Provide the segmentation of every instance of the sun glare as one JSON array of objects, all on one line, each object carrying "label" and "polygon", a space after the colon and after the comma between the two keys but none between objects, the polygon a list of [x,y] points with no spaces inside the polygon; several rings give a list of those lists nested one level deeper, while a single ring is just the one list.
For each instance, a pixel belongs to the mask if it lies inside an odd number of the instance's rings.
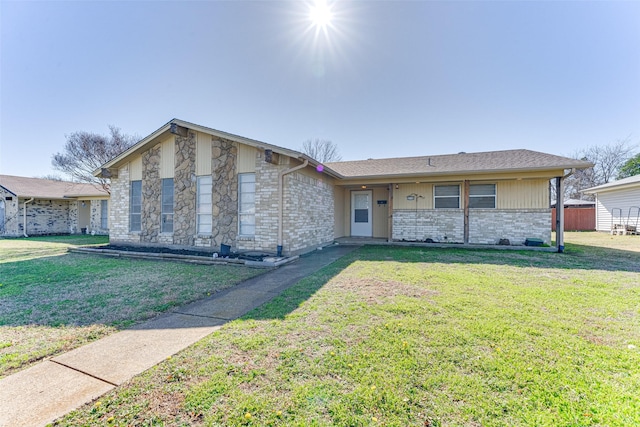
[{"label": "sun glare", "polygon": [[326,1],[327,0],[316,0],[314,5],[310,8],[310,18],[313,24],[318,27],[323,28],[330,24],[332,17],[332,13],[330,8]]}]

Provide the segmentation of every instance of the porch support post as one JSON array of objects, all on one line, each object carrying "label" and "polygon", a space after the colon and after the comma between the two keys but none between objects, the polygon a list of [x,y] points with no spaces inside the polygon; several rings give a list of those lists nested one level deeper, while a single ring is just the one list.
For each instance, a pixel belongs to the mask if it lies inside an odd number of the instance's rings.
[{"label": "porch support post", "polygon": [[394,188],[394,184],[390,182],[389,186],[388,197],[388,228],[387,226],[388,232],[387,241],[390,242],[392,241],[393,231],[392,233],[393,221],[392,219],[393,215],[393,199],[394,195],[393,192]]},{"label": "porch support post", "polygon": [[564,178],[560,176],[556,178],[556,245],[558,254],[564,252],[564,185]]},{"label": "porch support post", "polygon": [[469,180],[465,180],[464,183],[464,244],[469,244],[469,192],[470,184]]}]

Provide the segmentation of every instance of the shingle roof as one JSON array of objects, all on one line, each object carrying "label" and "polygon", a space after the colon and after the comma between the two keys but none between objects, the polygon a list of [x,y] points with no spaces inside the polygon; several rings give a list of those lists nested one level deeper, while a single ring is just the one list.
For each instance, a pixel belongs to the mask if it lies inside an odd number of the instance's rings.
[{"label": "shingle roof", "polygon": [[[564,206],[593,206],[595,205],[595,201],[584,200],[574,199],[566,199],[568,200],[564,200]],[[556,199],[551,201],[551,207],[555,207],[556,203]]]},{"label": "shingle roof", "polygon": [[594,193],[599,192],[603,190],[612,190],[624,186],[633,186],[633,184],[640,184],[640,174],[612,182],[593,187],[581,191],[588,193]]},{"label": "shingle roof", "polygon": [[594,166],[589,162],[523,149],[513,150],[428,156],[399,158],[375,159],[327,163],[327,166],[347,178],[379,176],[422,175],[439,175],[455,173],[515,171],[532,170],[567,169],[573,168],[582,169]]},{"label": "shingle roof", "polygon": [[52,199],[59,199],[83,197],[94,197],[107,196],[108,194],[90,184],[77,183],[62,181],[4,175],[0,175],[0,185],[7,190],[18,197],[28,197]]}]

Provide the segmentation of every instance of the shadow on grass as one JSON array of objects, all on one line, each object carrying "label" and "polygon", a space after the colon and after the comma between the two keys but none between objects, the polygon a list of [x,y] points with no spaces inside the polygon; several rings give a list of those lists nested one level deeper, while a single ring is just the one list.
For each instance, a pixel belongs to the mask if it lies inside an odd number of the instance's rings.
[{"label": "shadow on grass", "polygon": [[[565,254],[520,250],[380,246],[364,246],[356,250],[342,246],[335,246],[307,255],[296,262],[259,276],[248,279],[237,285],[231,284],[211,289],[211,296],[185,299],[181,302],[163,301],[132,317],[115,318],[108,316],[101,319],[76,318],[71,314],[73,299],[70,292],[55,304],[39,302],[26,310],[49,310],[57,312],[42,317],[45,321],[33,321],[0,316],[0,326],[40,325],[45,326],[104,324],[121,328],[153,318],[164,313],[176,312],[187,315],[213,318],[215,322],[225,321],[243,316],[256,319],[283,318],[312,296],[328,282],[356,261],[389,261],[406,263],[483,264],[503,265],[512,267],[593,270],[620,272],[640,272],[640,253],[636,252],[589,246],[567,244]],[[78,275],[74,278],[76,298],[83,297],[82,272],[72,273],[63,269],[51,270],[47,265],[47,257],[32,261],[30,275],[48,279],[52,285],[71,274]],[[103,306],[106,312],[113,311],[117,303],[124,307],[136,305],[135,298],[106,293],[99,295],[86,296],[95,305]],[[0,306],[9,307],[12,290],[0,287]],[[91,263],[105,264],[115,260],[98,258],[88,262],[82,267],[91,270],[100,267]],[[128,265],[140,265],[144,261],[117,259],[122,271],[126,271]],[[156,261],[145,261],[152,264],[145,275],[152,275]],[[172,328],[188,327],[176,322]],[[57,255],[55,264],[60,264],[61,257]],[[172,274],[181,274],[176,267]],[[0,284],[3,275],[6,271],[0,271]]]},{"label": "shadow on grass", "polygon": [[[640,254],[635,252],[588,246],[568,244],[566,253],[482,249],[375,246],[365,246],[355,250],[351,247],[335,246],[305,256],[298,261],[257,277],[250,278],[237,285],[230,282],[212,291],[211,296],[202,298],[202,293],[182,302],[197,300],[190,304],[161,302],[143,314],[134,311],[117,319],[97,316],[77,322],[72,312],[80,310],[73,308],[73,292],[80,299],[99,298],[98,305],[111,312],[115,298],[122,304],[136,305],[135,298],[110,295],[89,296],[84,287],[81,271],[71,285],[72,290],[63,292],[58,304],[48,305],[42,301],[29,306],[28,298],[17,288],[13,291],[8,287],[0,287],[0,327],[29,326],[42,326],[54,329],[62,325],[127,327],[135,323],[130,329],[179,329],[222,325],[231,319],[249,320],[283,319],[312,297],[332,279],[355,263],[361,261],[439,264],[489,264],[523,268],[523,274],[532,274],[529,268],[572,269],[589,271],[640,272]],[[117,262],[117,269],[112,265],[110,271],[112,276],[127,270],[127,266],[147,266],[140,277],[153,281],[153,276],[162,264],[169,266],[172,277],[180,277],[182,271],[178,264],[149,261],[102,258],[75,254],[32,260],[28,269],[16,267],[28,261],[4,263],[0,272],[0,284],[11,274],[11,266],[25,274],[24,281],[47,278],[53,287],[70,274],[63,265],[71,258],[79,259],[83,269],[93,271],[106,264]],[[23,309],[30,311],[57,310],[58,314],[50,313],[39,321],[37,317],[8,318],[6,312],[13,298],[22,298]],[[217,317],[211,313],[218,309],[226,310],[227,315]],[[130,286],[143,288],[142,280],[133,280]],[[185,313],[185,308],[194,307],[204,309]],[[201,266],[209,277],[212,270],[207,266]],[[51,271],[52,263],[59,266]],[[177,281],[169,277],[168,281]]]},{"label": "shadow on grass", "polygon": [[524,250],[445,248],[385,246],[364,246],[303,279],[273,299],[245,315],[242,319],[264,320],[275,319],[283,319],[311,297],[334,277],[338,275],[356,261],[388,261],[406,263],[484,264],[502,265],[511,267],[557,269],[590,270],[598,270],[616,272],[640,272],[640,253],[636,252],[581,245],[567,244],[565,254]]}]

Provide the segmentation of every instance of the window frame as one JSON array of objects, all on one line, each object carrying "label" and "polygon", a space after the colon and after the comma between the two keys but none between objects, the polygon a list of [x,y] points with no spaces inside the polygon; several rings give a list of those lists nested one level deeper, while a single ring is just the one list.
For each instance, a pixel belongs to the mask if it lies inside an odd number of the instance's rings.
[{"label": "window frame", "polygon": [[[131,180],[130,183],[129,216],[129,228],[130,232],[141,232],[142,226],[141,220],[142,206],[142,180]],[[135,201],[134,196],[138,199],[139,203],[134,203]],[[134,217],[138,219],[134,222]],[[135,223],[138,227],[133,227]],[[134,191],[138,193],[139,194],[134,194]],[[137,210],[133,209],[137,206]]]},{"label": "window frame", "polygon": [[[497,185],[494,183],[486,183],[484,184],[469,184],[469,209],[497,209]],[[493,194],[482,194],[472,195],[471,187],[475,187],[484,186],[489,186],[489,185],[493,186]],[[491,207],[481,206],[483,207],[472,206],[472,199],[478,199],[481,198],[493,198],[493,206]]]},{"label": "window frame", "polygon": [[6,203],[3,196],[3,198],[0,198],[0,211],[3,215],[0,215],[0,234],[4,234],[5,230],[6,212]]},{"label": "window frame", "polygon": [[103,230],[107,230],[108,228],[108,202],[110,201],[102,199],[104,200],[101,200],[100,209],[101,216],[100,221],[101,229]]},{"label": "window frame", "polygon": [[[196,231],[197,235],[208,236],[212,236],[212,192],[213,180],[211,175],[202,175],[196,177]],[[202,196],[209,194],[208,203],[201,203]],[[202,190],[204,185],[208,185],[208,192],[203,194]],[[203,219],[208,218],[209,219],[208,224],[203,224]],[[208,226],[208,230],[202,230],[203,225]],[[203,213],[203,207],[205,211]]]},{"label": "window frame", "polygon": [[174,178],[163,178],[161,181],[161,233],[173,233],[174,217]]},{"label": "window frame", "polygon": [[[434,184],[433,189],[433,203],[434,209],[460,209],[461,203],[460,201],[461,197],[461,188],[460,184]],[[448,195],[442,196],[437,195],[437,187],[457,187],[457,196],[452,196]],[[457,199],[457,206],[453,207],[451,206],[447,206],[439,207],[437,203],[438,200],[442,200],[445,199]]]},{"label": "window frame", "polygon": [[[251,172],[252,173],[238,173],[238,235],[242,237],[255,237],[256,219],[255,199],[256,187],[255,173]],[[243,196],[253,194],[252,202],[243,201]],[[243,188],[243,184],[252,188],[253,191],[247,191]],[[250,181],[244,181],[245,176],[247,178],[252,177]]]}]

